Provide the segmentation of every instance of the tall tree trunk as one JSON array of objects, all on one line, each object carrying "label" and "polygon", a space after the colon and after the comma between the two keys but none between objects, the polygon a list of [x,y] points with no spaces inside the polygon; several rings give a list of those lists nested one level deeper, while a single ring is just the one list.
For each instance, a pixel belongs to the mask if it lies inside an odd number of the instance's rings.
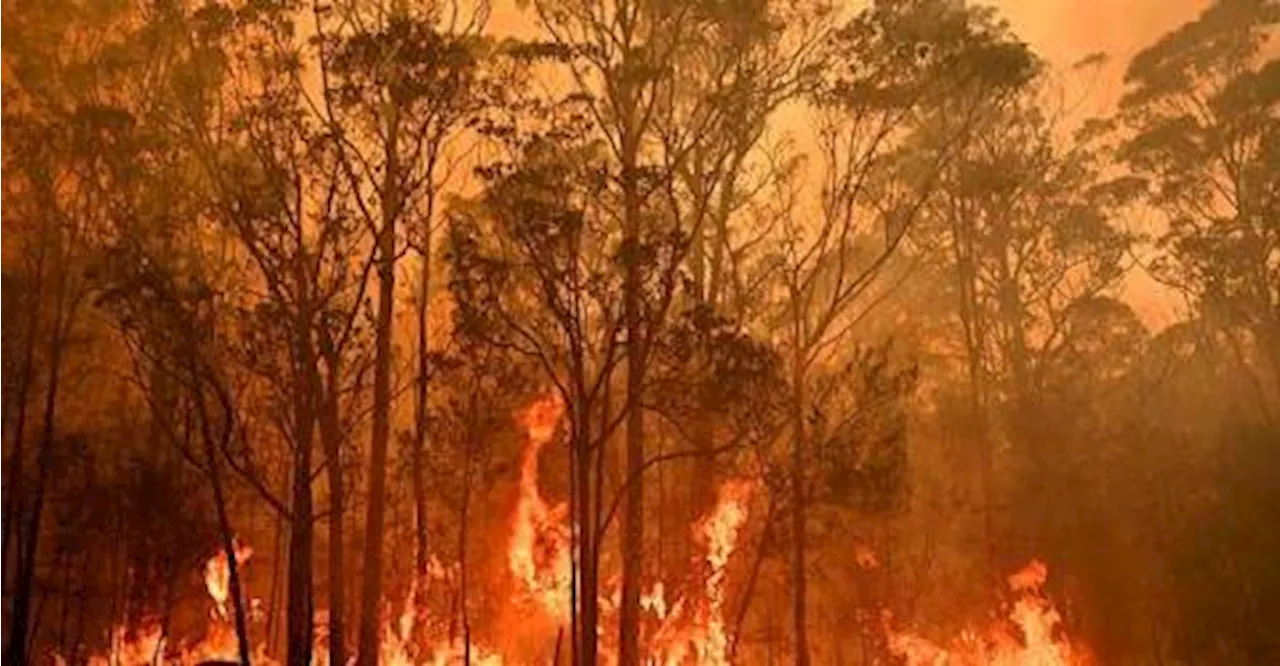
[{"label": "tall tree trunk", "polygon": [[338,407],[338,397],[340,372],[335,354],[330,356],[328,385],[320,415],[320,436],[327,460],[327,476],[329,488],[328,572],[329,586],[328,637],[329,663],[334,666],[346,666],[345,622],[345,607],[344,536],[345,494],[341,457],[341,437]]},{"label": "tall tree trunk", "polygon": [[575,648],[575,665],[580,666],[596,666],[598,650],[598,581],[597,570],[598,562],[596,530],[587,528],[596,524],[596,518],[592,485],[593,471],[590,435],[590,416],[588,402],[580,394],[573,411],[574,427],[574,463],[576,467],[574,499],[578,526],[578,544],[579,584],[576,595],[577,611],[574,617],[579,641]]},{"label": "tall tree trunk", "polygon": [[415,514],[415,573],[420,584],[416,588],[419,597],[413,601],[421,613],[425,607],[427,588],[421,583],[426,580],[428,572],[428,539],[425,462],[428,421],[429,357],[428,320],[430,285],[430,255],[431,245],[430,222],[430,201],[421,256],[421,272],[419,278],[416,318],[417,336],[417,372],[415,390],[414,437],[411,467]]},{"label": "tall tree trunk", "polygon": [[619,630],[619,662],[621,666],[640,666],[639,634],[640,589],[643,570],[644,512],[644,485],[642,475],[644,463],[644,418],[642,402],[644,375],[644,346],[642,322],[640,204],[637,161],[638,149],[635,132],[628,130],[623,138],[622,156],[623,218],[624,310],[623,314],[626,331],[627,384],[626,421],[626,493],[624,507],[622,543],[622,582]]},{"label": "tall tree trunk", "polygon": [[269,612],[266,621],[265,633],[268,652],[273,655],[279,654],[280,638],[280,620],[281,610],[280,599],[282,572],[282,568],[287,567],[286,556],[287,541],[286,537],[285,526],[287,519],[283,514],[277,512],[275,522],[271,554],[273,563],[270,584],[268,603]]},{"label": "tall tree trunk", "polygon": [[1023,469],[1015,478],[1017,487],[1011,522],[1014,528],[1015,543],[1009,544],[1007,538],[1003,548],[1021,558],[1038,551],[1039,546],[1054,528],[1044,519],[1053,514],[1045,504],[1047,498],[1041,487],[1052,470],[1046,459],[1043,438],[1039,433],[1038,401],[1031,370],[1025,323],[1025,308],[1018,278],[1013,269],[1010,258],[1012,233],[1009,221],[997,214],[994,221],[995,296],[999,305],[999,314],[995,326],[1011,371],[1005,380],[1012,398],[1012,408],[1007,410],[1005,423]]},{"label": "tall tree trunk", "polygon": [[756,594],[761,571],[765,560],[769,554],[774,536],[774,522],[777,504],[770,496],[763,524],[762,534],[754,553],[752,566],[743,590],[739,607],[736,613],[727,653],[729,663],[736,663],[736,656],[748,612]]},{"label": "tall tree trunk", "polygon": [[477,392],[473,390],[469,398],[468,421],[464,447],[463,473],[459,518],[458,542],[459,572],[459,612],[463,643],[463,666],[471,666],[471,630],[468,606],[469,598],[468,591],[469,575],[467,540],[470,522],[471,481],[474,451],[478,434],[475,422],[478,398]]},{"label": "tall tree trunk", "polygon": [[312,559],[313,537],[313,503],[311,481],[312,442],[315,418],[309,382],[306,394],[297,398],[298,439],[292,476],[292,515],[289,540],[289,573],[286,596],[286,652],[288,666],[310,666],[313,637],[313,582]]},{"label": "tall tree trunk", "polygon": [[34,371],[34,353],[38,338],[39,308],[43,284],[45,248],[41,243],[38,253],[35,270],[36,289],[32,295],[31,311],[37,314],[29,319],[30,327],[26,332],[22,363],[19,372],[16,402],[16,422],[12,431],[13,450],[9,462],[8,477],[4,483],[5,493],[3,513],[3,558],[6,588],[8,583],[7,572],[18,571],[17,562],[10,563],[10,548],[13,536],[18,533],[15,529],[16,520],[21,514],[23,474],[25,459],[25,431],[29,397]]},{"label": "tall tree trunk", "polygon": [[310,666],[314,640],[314,582],[313,559],[314,537],[314,502],[312,492],[312,462],[316,425],[323,397],[313,332],[316,322],[316,315],[311,298],[312,281],[306,270],[307,254],[301,250],[295,270],[295,280],[301,290],[299,298],[300,305],[294,327],[294,410],[296,447],[292,477],[291,519],[289,541],[289,573],[286,590],[286,657],[288,666]]},{"label": "tall tree trunk", "polygon": [[39,550],[39,541],[54,435],[60,372],[64,349],[66,326],[63,311],[65,304],[65,284],[60,274],[55,303],[54,329],[50,338],[48,379],[45,390],[43,425],[37,453],[37,465],[34,496],[25,523],[20,526],[16,584],[9,619],[8,643],[5,647],[4,662],[6,666],[22,666],[28,662],[27,640],[31,632],[31,604]]},{"label": "tall tree trunk", "polygon": [[[199,384],[205,380],[194,369],[191,373],[195,386],[195,399],[210,482],[213,491],[216,517],[218,522],[223,551],[228,563],[228,590],[231,597],[239,658],[242,666],[249,666],[251,652],[248,636],[247,623],[234,539],[234,532],[227,509],[225,492],[215,442],[214,428],[205,401],[204,388]],[[232,430],[232,420],[229,405],[225,405],[222,441],[223,446],[229,441]]]},{"label": "tall tree trunk", "polygon": [[994,447],[988,423],[987,381],[983,357],[985,346],[986,327],[978,301],[977,269],[975,265],[974,228],[972,220],[963,210],[963,199],[953,198],[950,219],[950,228],[958,291],[958,310],[964,336],[967,368],[969,411],[978,448],[979,482],[981,486],[983,542],[989,573],[999,572],[997,564],[1000,546],[993,514],[995,503],[994,474]]},{"label": "tall tree trunk", "polygon": [[385,151],[386,166],[381,190],[382,218],[377,240],[377,257],[379,281],[378,309],[376,318],[373,401],[369,498],[365,535],[358,659],[359,666],[378,666],[379,616],[378,608],[381,596],[382,554],[386,505],[386,473],[390,427],[390,375],[396,257],[395,228],[401,205],[401,176],[398,161],[398,120],[393,110],[389,123]]},{"label": "tall tree trunk", "polygon": [[807,396],[804,383],[808,380],[804,373],[801,355],[797,350],[793,378],[793,438],[791,456],[792,514],[793,548],[792,556],[793,604],[793,625],[795,645],[795,662],[797,666],[808,666],[810,659],[807,629],[807,582],[806,569],[807,547],[807,491],[805,462],[807,447],[807,430],[805,422],[807,409]]}]

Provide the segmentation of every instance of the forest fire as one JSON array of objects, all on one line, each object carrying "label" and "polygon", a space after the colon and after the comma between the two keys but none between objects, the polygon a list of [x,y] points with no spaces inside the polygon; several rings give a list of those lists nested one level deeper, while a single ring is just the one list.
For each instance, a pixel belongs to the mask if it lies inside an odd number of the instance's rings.
[{"label": "forest fire", "polygon": [[1037,559],[1008,578],[1009,589],[1017,596],[1003,621],[998,622],[982,633],[967,631],[944,647],[914,634],[888,630],[890,651],[904,659],[907,666],[1089,666],[1092,662],[1084,649],[1074,643],[1062,632],[1060,616],[1043,592],[1049,568]]},{"label": "forest fire", "polygon": [[[515,0],[61,0],[8,3],[3,90],[3,315],[3,666],[257,666],[723,666],[727,663],[864,666],[1080,666],[1084,664],[1280,664],[1280,445],[1280,47],[1277,0],[1037,0]],[[1041,560],[1002,581],[1013,555]],[[1042,561],[1069,568],[1059,592]]]},{"label": "forest fire", "polygon": [[[696,526],[694,537],[705,551],[704,562],[696,569],[703,577],[700,598],[681,598],[669,606],[665,597],[666,586],[659,580],[642,599],[642,606],[652,617],[655,627],[648,641],[647,663],[657,666],[676,666],[684,663],[711,666],[727,664],[728,639],[723,617],[727,563],[736,546],[737,538],[746,521],[752,483],[734,479],[721,486],[715,507]],[[518,416],[528,441],[522,455],[519,499],[514,512],[509,560],[512,572],[543,611],[561,623],[569,622],[572,594],[573,555],[566,503],[549,506],[538,487],[538,455],[552,438],[563,413],[563,402],[553,395],[539,399]],[[617,595],[616,588],[603,596],[611,599]],[[610,609],[617,603],[601,604]],[[604,619],[616,621],[611,615]]]},{"label": "forest fire", "polygon": [[[697,584],[686,586],[690,592],[670,603],[666,598],[667,585],[658,580],[641,600],[651,628],[645,639],[647,666],[726,666],[731,663],[730,630],[726,623],[728,567],[749,518],[749,507],[756,482],[736,478],[720,485],[714,507],[695,524],[692,535],[702,554],[693,568]],[[511,575],[523,594],[554,623],[567,624],[571,614],[573,555],[566,505],[549,503],[538,486],[538,456],[553,439],[564,412],[562,403],[553,396],[539,399],[516,416],[526,438],[521,460],[518,498],[512,510],[507,560]],[[894,629],[886,617],[885,631],[890,652],[909,666],[1090,666],[1084,652],[1061,633],[1059,615],[1042,592],[1049,570],[1037,560],[1007,579],[1015,598],[1006,618],[983,634],[967,632],[943,647],[918,635]],[[158,620],[147,620],[137,627],[118,627],[112,632],[109,653],[90,657],[90,666],[191,666],[209,661],[238,662],[235,631],[229,608],[229,569],[224,553],[209,558],[204,568],[204,583],[212,605],[203,637],[191,643],[171,643]],[[414,605],[418,585],[429,585],[430,580],[414,581],[399,611],[388,615],[379,646],[380,663],[390,666],[448,666],[466,663],[482,666],[534,663],[454,636],[419,646],[415,641],[415,628],[428,620]],[[314,666],[329,666],[325,642],[318,635],[312,656]],[[863,568],[879,567],[875,553],[860,545],[855,557]],[[240,569],[249,563],[254,549],[236,540],[235,557]],[[274,665],[264,646],[254,646],[253,657],[260,664]],[[434,579],[443,576],[439,562],[433,559]],[[616,663],[616,653],[605,651],[605,663]],[[616,625],[616,612],[604,617],[605,624]],[[323,628],[324,611],[317,614],[317,628]],[[54,654],[54,661],[61,666],[66,662]],[[250,609],[260,602],[251,598]],[[616,586],[608,596],[617,597]]]},{"label": "forest fire", "polygon": [[[204,574],[204,582],[209,595],[215,604],[213,611],[217,619],[225,621],[229,619],[231,613],[228,603],[230,596],[230,568],[226,557],[215,557],[207,561]],[[253,554],[252,548],[241,544],[237,540],[233,547],[237,567],[244,565]]]},{"label": "forest fire", "polygon": [[544,446],[551,441],[564,410],[563,402],[554,394],[534,402],[518,418],[526,433],[527,443],[522,454],[519,484],[519,495],[512,522],[512,533],[508,556],[511,572],[548,614],[562,624],[570,620],[572,594],[572,569],[571,536],[567,523],[568,504],[563,502],[551,507],[542,496],[538,484],[538,457]]},{"label": "forest fire", "polygon": [[674,666],[690,663],[708,666],[721,666],[729,663],[728,649],[729,641],[723,615],[726,594],[725,587],[728,562],[736,547],[739,534],[748,517],[747,505],[752,485],[745,481],[730,481],[720,487],[716,508],[699,523],[698,534],[706,549],[702,597],[691,601],[680,598],[668,614],[662,594],[663,587],[658,583],[651,606],[662,622],[650,641],[650,663],[656,666]]}]

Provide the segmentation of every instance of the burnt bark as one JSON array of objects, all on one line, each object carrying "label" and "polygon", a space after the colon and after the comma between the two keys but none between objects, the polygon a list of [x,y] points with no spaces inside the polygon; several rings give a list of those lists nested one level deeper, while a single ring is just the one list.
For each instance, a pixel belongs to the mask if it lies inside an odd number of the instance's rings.
[{"label": "burnt bark", "polygon": [[313,503],[311,483],[312,440],[315,421],[308,395],[297,398],[299,412],[298,438],[292,474],[292,505],[289,541],[289,572],[286,596],[286,652],[288,666],[310,666],[313,631],[313,572],[312,568],[313,524]]},{"label": "burnt bark", "polygon": [[[478,393],[472,391],[469,399],[468,424],[464,447],[463,474],[459,518],[458,542],[459,564],[459,613],[464,650],[463,658],[464,666],[471,666],[471,629],[468,605],[469,567],[467,546],[470,522],[470,503],[473,460],[479,434],[476,422]],[[425,563],[422,568],[425,574]]]}]

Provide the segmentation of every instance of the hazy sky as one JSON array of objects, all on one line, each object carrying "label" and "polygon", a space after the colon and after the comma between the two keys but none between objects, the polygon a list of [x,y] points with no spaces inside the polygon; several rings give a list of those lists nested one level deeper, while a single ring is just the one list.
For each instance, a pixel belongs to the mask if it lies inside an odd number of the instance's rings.
[{"label": "hazy sky", "polygon": [[996,0],[993,4],[998,7],[1028,41],[1051,57],[1069,57],[1075,53],[1102,50],[1126,58],[1137,48],[1150,43],[1167,31],[1193,18],[1209,3],[1205,0]]},{"label": "hazy sky", "polygon": [[[1009,22],[1016,33],[1056,68],[1066,68],[1093,53],[1104,52],[1109,59],[1092,83],[1085,103],[1075,111],[1081,118],[1109,114],[1122,92],[1124,70],[1133,55],[1179,25],[1193,20],[1211,0],[976,0],[994,5]],[[1158,285],[1140,270],[1129,276],[1122,288],[1123,295],[1150,327],[1159,328],[1176,321],[1179,301],[1170,291]],[[499,34],[526,34],[532,30],[533,20],[532,11],[517,9],[516,0],[493,0],[490,28]],[[1142,220],[1131,220],[1141,226]]]},{"label": "hazy sky", "polygon": [[[1193,19],[1209,4],[1209,0],[968,0],[992,4],[1009,20],[1016,33],[1056,66],[1066,68],[1086,55],[1098,52],[1106,53],[1111,59],[1105,70],[1099,97],[1102,104],[1113,103],[1121,91],[1124,66],[1134,53],[1170,30]],[[517,0],[493,0],[490,28],[499,34],[526,33],[532,29],[532,11],[517,9]],[[863,4],[867,0],[852,0],[851,7]]]},{"label": "hazy sky", "polygon": [[[1056,66],[1066,67],[1093,52],[1104,52],[1111,58],[1103,70],[1096,91],[1096,100],[1085,113],[1106,114],[1122,92],[1124,67],[1137,51],[1151,44],[1169,31],[1193,19],[1209,4],[1208,0],[998,0],[994,3],[1021,37]],[[1160,328],[1176,320],[1181,299],[1140,271],[1134,271],[1122,286],[1123,296],[1150,327]]]},{"label": "hazy sky", "polygon": [[1193,19],[1209,4],[1208,0],[994,0],[994,4],[1010,22],[1017,33],[1034,48],[1058,66],[1069,66],[1085,55],[1096,52],[1105,52],[1111,59],[1107,71],[1107,91],[1112,99],[1119,93],[1124,67],[1134,53],[1174,28]]}]

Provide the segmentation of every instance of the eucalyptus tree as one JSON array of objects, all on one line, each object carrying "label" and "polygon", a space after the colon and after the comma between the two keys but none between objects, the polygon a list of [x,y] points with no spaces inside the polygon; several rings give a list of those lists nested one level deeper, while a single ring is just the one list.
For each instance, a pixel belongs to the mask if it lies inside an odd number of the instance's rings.
[{"label": "eucalyptus tree", "polygon": [[[26,664],[33,621],[33,601],[55,451],[62,436],[63,394],[74,386],[78,341],[90,339],[86,323],[98,285],[91,272],[100,259],[104,243],[141,190],[138,164],[148,158],[152,145],[136,126],[139,110],[150,104],[153,96],[131,82],[144,71],[138,64],[145,47],[136,48],[126,40],[139,13],[132,7],[92,2],[70,2],[13,9],[6,33],[3,124],[11,133],[4,146],[7,243],[5,267],[7,291],[23,305],[22,315],[4,337],[5,350],[18,360],[16,377],[7,379],[4,405],[6,478],[3,545],[6,568],[7,625],[4,662]],[[38,430],[30,427],[38,413]]]},{"label": "eucalyptus tree", "polygon": [[[991,11],[931,0],[876,1],[832,34],[826,80],[813,96],[819,114],[818,139],[821,167],[816,205],[808,207],[801,182],[781,181],[775,206],[780,222],[775,262],[779,297],[776,319],[790,390],[790,490],[792,621],[795,663],[810,664],[807,599],[807,532],[813,456],[826,443],[815,441],[810,425],[815,405],[814,381],[822,367],[840,364],[839,353],[865,314],[879,303],[886,285],[877,279],[940,186],[941,173],[968,141],[990,98],[1010,95],[1029,76],[1035,65],[1025,46],[1013,38]],[[914,150],[924,140],[943,147],[932,153]]]},{"label": "eucalyptus tree", "polygon": [[625,474],[627,491],[621,526],[622,579],[619,659],[628,666],[640,663],[640,588],[644,570],[645,440],[644,388],[651,342],[660,335],[682,283],[678,276],[692,259],[698,299],[708,295],[708,271],[717,269],[724,241],[708,240],[708,230],[718,224],[725,239],[730,213],[741,204],[740,182],[748,156],[759,141],[766,119],[811,76],[811,57],[825,14],[822,5],[757,3],[746,9],[702,3],[626,0],[606,3],[548,0],[533,3],[543,37],[561,65],[558,75],[582,102],[608,158],[607,202],[622,238],[616,252],[624,281],[622,293],[626,380]]},{"label": "eucalyptus tree", "polygon": [[1164,215],[1166,225],[1158,240],[1159,255],[1153,267],[1156,277],[1186,293],[1216,328],[1242,341],[1245,364],[1271,376],[1272,388],[1280,379],[1280,233],[1276,220],[1280,187],[1280,120],[1276,119],[1280,88],[1280,63],[1274,49],[1280,6],[1273,0],[1216,0],[1194,20],[1178,27],[1133,57],[1126,73],[1127,92],[1121,101],[1118,121],[1129,134],[1120,154],[1143,186],[1146,202]]}]

